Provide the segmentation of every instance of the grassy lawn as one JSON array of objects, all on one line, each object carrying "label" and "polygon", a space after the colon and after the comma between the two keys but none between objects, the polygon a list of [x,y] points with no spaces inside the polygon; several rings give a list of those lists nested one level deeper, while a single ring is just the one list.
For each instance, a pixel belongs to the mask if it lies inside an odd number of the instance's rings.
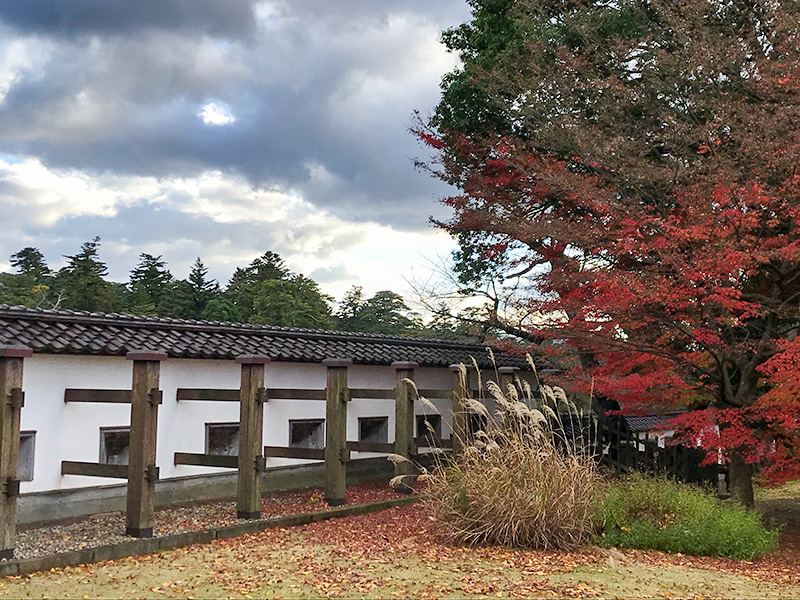
[{"label": "grassy lawn", "polygon": [[800,571],[792,553],[785,552],[751,562],[681,556],[653,552],[605,550],[589,547],[577,553],[513,551],[497,548],[458,548],[439,541],[426,515],[415,505],[363,516],[342,519],[196,546],[158,554],[0,580],[0,596],[30,598],[57,597],[82,598],[171,598],[248,597],[291,598],[314,597],[377,598],[568,597],[688,597],[755,598],[800,597]]}]

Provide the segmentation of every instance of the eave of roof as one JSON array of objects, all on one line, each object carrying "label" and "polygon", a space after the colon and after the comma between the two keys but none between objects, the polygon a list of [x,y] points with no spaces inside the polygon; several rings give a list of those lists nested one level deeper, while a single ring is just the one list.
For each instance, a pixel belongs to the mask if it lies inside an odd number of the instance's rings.
[{"label": "eave of roof", "polygon": [[[442,366],[462,362],[469,364],[473,356],[481,368],[493,368],[486,346],[441,340],[245,324],[201,321],[15,307],[0,304],[0,344],[25,344],[38,353],[120,355],[133,348],[155,348],[165,351],[170,357],[230,359],[243,354],[264,354],[278,361],[315,362],[331,356],[345,357],[362,364],[389,364],[394,361],[414,361],[423,366]],[[519,356],[495,351],[495,366],[510,366],[527,369],[526,360]]]}]

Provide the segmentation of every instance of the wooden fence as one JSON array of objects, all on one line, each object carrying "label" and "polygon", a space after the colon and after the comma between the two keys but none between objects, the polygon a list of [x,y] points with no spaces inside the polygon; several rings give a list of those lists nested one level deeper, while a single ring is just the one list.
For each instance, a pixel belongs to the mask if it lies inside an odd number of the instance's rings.
[{"label": "wooden fence", "polygon": [[[460,366],[450,367],[455,374],[452,389],[415,389],[413,382],[416,363],[398,362],[393,364],[396,373],[395,386],[391,389],[358,389],[349,387],[347,377],[351,360],[334,358],[322,362],[327,368],[326,387],[321,389],[282,389],[265,387],[265,369],[270,360],[263,356],[241,356],[237,360],[241,367],[240,389],[205,389],[179,388],[175,401],[239,402],[240,408],[238,456],[175,452],[174,464],[237,469],[237,516],[249,519],[261,517],[261,481],[267,456],[325,461],[325,500],[333,506],[344,505],[346,472],[351,452],[394,453],[413,460],[421,449],[434,444],[429,435],[414,437],[414,402],[418,396],[450,400],[456,431],[467,428],[464,401],[468,391]],[[131,389],[65,389],[64,402],[131,404],[129,459],[127,465],[61,460],[61,474],[127,479],[126,536],[151,537],[153,533],[155,485],[160,477],[156,461],[158,408],[164,400],[159,385],[161,363],[168,358],[165,353],[153,350],[138,350],[125,355],[132,363]],[[33,354],[28,348],[0,346],[0,513],[0,558],[13,558],[16,527],[16,502],[19,491],[18,468],[20,413],[23,403],[22,380],[23,360]],[[326,445],[321,449],[265,446],[262,441],[264,404],[276,400],[317,400],[326,402]],[[351,398],[395,400],[395,440],[392,444],[346,440],[347,407]],[[403,478],[397,491],[409,492],[414,470],[410,462],[399,462],[394,474]],[[436,440],[436,446],[443,448],[452,447],[452,440]]]},{"label": "wooden fence", "polygon": [[590,437],[600,464],[620,473],[636,471],[652,474],[666,475],[688,483],[706,483],[716,487],[724,471],[719,464],[700,466],[706,456],[705,450],[673,444],[666,438],[662,447],[657,439],[653,439],[645,432],[633,432],[624,417],[618,415],[594,417]]}]

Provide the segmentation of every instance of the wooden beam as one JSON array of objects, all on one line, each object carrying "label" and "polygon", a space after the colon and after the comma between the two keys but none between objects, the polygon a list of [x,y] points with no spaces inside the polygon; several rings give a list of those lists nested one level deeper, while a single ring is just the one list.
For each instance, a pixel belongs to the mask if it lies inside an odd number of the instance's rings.
[{"label": "wooden beam", "polygon": [[324,497],[327,503],[332,506],[340,506],[345,504],[346,478],[346,462],[349,457],[346,446],[347,406],[350,397],[348,387],[348,368],[353,362],[346,359],[327,359],[322,362],[327,367],[326,406],[326,417],[325,476]]},{"label": "wooden beam", "polygon": [[325,460],[325,449],[285,447],[271,446],[265,446],[263,450],[265,457],[289,458],[296,459],[321,460]]},{"label": "wooden beam", "polygon": [[421,436],[416,438],[415,439],[415,445],[419,448],[432,448],[436,447],[444,449],[452,449],[453,445],[453,438],[433,440],[428,436]]},{"label": "wooden beam", "polygon": [[322,401],[326,400],[326,391],[323,389],[292,389],[270,388],[266,390],[268,398],[278,400],[318,400]]},{"label": "wooden beam", "polygon": [[126,520],[126,534],[135,537],[153,537],[155,484],[158,476],[156,458],[158,403],[154,399],[159,397],[160,362],[167,358],[167,354],[144,350],[129,352],[126,357],[133,361],[131,401],[131,415]]},{"label": "wooden beam", "polygon": [[390,454],[395,452],[395,445],[391,443],[368,442],[364,441],[347,441],[346,446],[348,451],[384,453]]},{"label": "wooden beam", "polygon": [[202,453],[192,453],[174,452],[174,465],[187,465],[237,469],[238,465],[238,456],[204,454]]},{"label": "wooden beam", "polygon": [[32,355],[32,350],[19,346],[1,346],[0,351],[0,558],[7,559],[13,558],[15,545],[16,529],[17,498],[19,494],[19,484],[18,473],[20,426],[21,409],[24,402],[24,395],[22,391],[23,377],[23,361]]},{"label": "wooden beam", "polygon": [[350,398],[365,399],[377,399],[392,400],[395,396],[395,391],[392,389],[376,389],[350,388]]},{"label": "wooden beam", "polygon": [[264,386],[265,374],[265,365],[271,361],[267,356],[241,356],[236,360],[241,366],[239,440],[237,492],[237,517],[247,519],[256,519],[261,517],[261,505],[260,472],[265,464],[262,452]]},{"label": "wooden beam", "polygon": [[131,390],[82,389],[65,389],[64,394],[64,403],[74,402],[95,403],[108,403],[131,404]]},{"label": "wooden beam", "polygon": [[239,402],[239,390],[223,389],[178,388],[176,396],[178,401],[208,401],[231,402]]},{"label": "wooden beam", "polygon": [[127,479],[128,475],[128,465],[72,461],[62,461],[61,466],[61,475],[75,475],[123,479]]},{"label": "wooden beam", "polygon": [[418,395],[427,399],[439,399],[452,400],[452,390],[445,390],[423,389],[418,389]]}]

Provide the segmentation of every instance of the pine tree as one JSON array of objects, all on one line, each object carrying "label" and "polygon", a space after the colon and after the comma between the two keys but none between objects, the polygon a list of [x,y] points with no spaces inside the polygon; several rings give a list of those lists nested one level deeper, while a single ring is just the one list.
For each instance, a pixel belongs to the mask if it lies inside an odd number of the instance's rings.
[{"label": "pine tree", "polygon": [[65,255],[68,264],[59,271],[56,277],[59,299],[57,303],[57,307],[77,310],[108,312],[115,309],[115,296],[109,284],[104,278],[108,272],[106,265],[98,257],[98,249],[100,245],[100,238],[96,237],[81,246],[80,252],[75,255]]}]

